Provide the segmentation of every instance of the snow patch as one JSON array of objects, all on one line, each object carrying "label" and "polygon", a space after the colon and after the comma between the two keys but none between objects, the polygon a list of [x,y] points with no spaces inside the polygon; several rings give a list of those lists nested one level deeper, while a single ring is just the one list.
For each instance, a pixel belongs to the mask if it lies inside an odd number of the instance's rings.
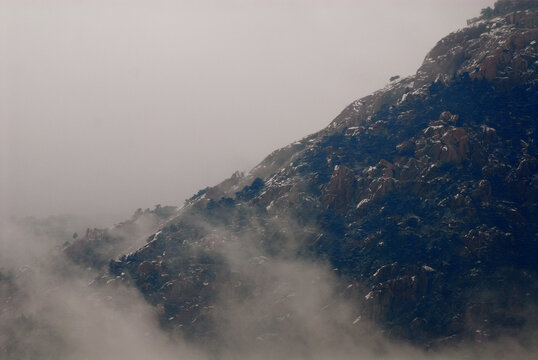
[{"label": "snow patch", "polygon": [[367,205],[370,201],[370,199],[364,199],[362,200],[357,204],[356,209],[362,208],[363,207]]}]

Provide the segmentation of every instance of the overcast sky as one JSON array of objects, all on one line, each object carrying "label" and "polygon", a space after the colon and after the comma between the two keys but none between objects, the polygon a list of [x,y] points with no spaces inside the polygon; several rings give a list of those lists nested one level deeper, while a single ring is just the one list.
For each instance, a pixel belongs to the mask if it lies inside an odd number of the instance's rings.
[{"label": "overcast sky", "polygon": [[218,183],[236,170],[247,171],[272,151],[324,127],[350,102],[384,86],[392,75],[409,75],[415,72],[426,54],[442,36],[465,25],[466,20],[479,14],[481,8],[492,4],[494,0],[234,0],[120,1],[0,0],[0,29],[1,205],[5,214],[42,216],[70,213],[86,215],[98,213],[125,216],[140,207],[147,208],[159,203],[177,205],[199,189]]}]

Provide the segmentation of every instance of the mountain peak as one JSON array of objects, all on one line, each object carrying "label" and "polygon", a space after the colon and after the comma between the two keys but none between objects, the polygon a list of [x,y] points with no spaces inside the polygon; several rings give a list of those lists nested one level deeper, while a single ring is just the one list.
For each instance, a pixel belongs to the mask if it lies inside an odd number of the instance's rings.
[{"label": "mountain peak", "polygon": [[438,81],[447,84],[459,76],[468,76],[473,80],[487,80],[497,87],[513,87],[534,84],[537,80],[538,26],[538,0],[503,0],[496,2],[494,11],[489,15],[483,15],[470,21],[468,26],[452,33],[440,40],[428,53],[415,75],[391,82],[387,87],[354,102],[343,111],[332,123],[331,127],[338,130],[351,126],[356,126],[363,122],[384,105],[395,105],[397,102],[428,95],[430,85]]}]

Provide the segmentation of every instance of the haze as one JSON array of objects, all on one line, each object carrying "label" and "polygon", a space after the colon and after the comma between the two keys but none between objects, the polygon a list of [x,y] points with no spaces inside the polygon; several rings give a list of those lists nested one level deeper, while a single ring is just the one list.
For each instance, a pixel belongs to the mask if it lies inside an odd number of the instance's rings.
[{"label": "haze", "polygon": [[443,36],[465,25],[466,19],[479,15],[480,9],[492,4],[493,0],[336,1],[332,0],[182,1],[41,1],[9,0],[0,2],[1,201],[3,214],[45,216],[61,213],[126,215],[137,209],[162,204],[178,205],[199,189],[217,183],[237,170],[247,171],[272,151],[324,127],[350,102],[386,85],[392,75],[406,76],[414,73],[429,49]]}]

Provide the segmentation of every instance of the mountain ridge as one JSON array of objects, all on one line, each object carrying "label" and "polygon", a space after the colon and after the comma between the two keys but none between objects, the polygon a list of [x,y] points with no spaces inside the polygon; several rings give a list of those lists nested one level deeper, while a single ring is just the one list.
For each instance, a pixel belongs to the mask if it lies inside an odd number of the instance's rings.
[{"label": "mountain ridge", "polygon": [[[319,262],[334,270],[337,293],[351,303],[356,316],[348,321],[352,334],[364,323],[374,322],[389,336],[428,347],[465,342],[487,342],[509,335],[530,346],[536,329],[538,230],[538,174],[536,139],[538,40],[538,1],[497,1],[494,8],[438,42],[413,76],[393,81],[385,88],[350,104],[324,129],[272,153],[246,175],[237,173],[216,186],[201,190],[150,237],[144,247],[109,262],[109,271],[100,281],[135,284],[155,308],[163,327],[203,343],[234,343],[216,328],[228,308],[219,301],[224,291],[233,302],[243,303],[264,292],[265,274],[272,274],[271,264],[294,260]],[[244,336],[263,339],[274,333],[290,334],[295,318],[274,316],[273,304],[259,320],[265,324]],[[293,289],[289,293],[271,292],[269,298],[290,295]]]}]

